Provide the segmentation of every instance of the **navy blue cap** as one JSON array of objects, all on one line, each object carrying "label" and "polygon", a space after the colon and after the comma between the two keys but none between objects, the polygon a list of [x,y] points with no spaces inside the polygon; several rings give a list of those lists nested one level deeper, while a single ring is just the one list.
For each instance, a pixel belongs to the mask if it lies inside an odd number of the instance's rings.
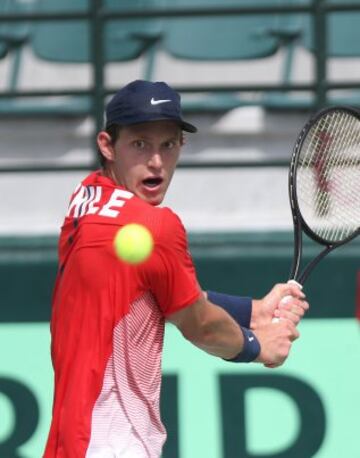
[{"label": "navy blue cap", "polygon": [[180,100],[180,95],[164,82],[152,82],[141,80],[137,80],[130,83],[117,92],[110,101],[106,107],[106,127],[115,124],[124,126],[159,120],[172,120],[178,122],[183,130],[193,133],[197,131],[196,127],[186,122],[182,118]]}]

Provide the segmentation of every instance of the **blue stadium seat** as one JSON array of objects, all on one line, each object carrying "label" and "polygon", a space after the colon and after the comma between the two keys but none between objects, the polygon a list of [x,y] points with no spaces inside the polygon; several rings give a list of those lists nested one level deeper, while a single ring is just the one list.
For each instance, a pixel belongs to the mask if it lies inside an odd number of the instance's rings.
[{"label": "blue stadium seat", "polygon": [[[64,63],[87,64],[91,62],[91,27],[88,20],[51,20],[53,21],[36,22],[33,26],[31,45],[32,51],[37,58],[44,61],[56,63]],[[126,62],[137,58],[141,55],[145,55],[145,63],[144,78],[151,79],[156,53],[156,47],[161,35],[161,21],[156,19],[116,19],[107,21],[104,27],[104,62]],[[42,105],[38,103],[24,108],[38,113],[61,114],[67,116],[87,115],[92,109],[92,97],[80,96],[78,97],[63,97]],[[90,0],[37,0],[37,10],[41,12],[58,12],[87,11],[90,7]],[[103,0],[103,7],[118,11],[149,8],[157,4],[158,0]]]},{"label": "blue stadium seat", "polygon": [[[5,86],[5,90],[10,91],[17,91],[19,76],[21,69],[23,52],[29,41],[31,35],[32,25],[31,21],[22,21],[20,22],[11,22],[7,23],[3,22],[0,23],[0,58],[9,58],[9,72]],[[5,13],[20,13],[31,12],[35,7],[36,0],[27,0],[26,2],[19,0],[0,0],[0,12]],[[13,113],[22,113],[22,103],[17,99],[0,98],[0,115],[4,114],[7,116]]]},{"label": "blue stadium seat", "polygon": [[[1,24],[0,27],[0,58],[4,58],[5,57],[7,53],[9,48],[6,34],[7,28],[5,24]],[[0,5],[0,13],[7,13],[8,7],[8,6],[7,2],[1,2]]]},{"label": "blue stadium seat", "polygon": [[[360,57],[360,29],[359,25],[360,21],[360,9],[357,11],[341,11],[331,12],[328,14],[327,25],[328,34],[327,51],[329,57]],[[315,48],[313,32],[313,23],[314,19],[311,16],[304,19],[303,29],[304,27],[303,42],[304,46],[311,51],[314,52]],[[358,3],[360,7],[360,0],[356,0],[352,3]],[[328,3],[332,3],[330,0]]]},{"label": "blue stadium seat", "polygon": [[[13,89],[16,87],[21,59],[22,49],[29,39],[31,28],[30,22],[23,22],[0,23],[0,58],[3,58],[11,53],[12,57],[12,67],[7,85],[7,89]],[[0,0],[0,13],[19,13],[30,12],[34,7],[34,3],[36,0],[25,2],[18,0]]]},{"label": "blue stadium seat", "polygon": [[[269,56],[275,53],[278,48],[278,40],[268,32],[274,27],[274,21],[272,15],[246,15],[242,16],[199,17],[170,20],[167,23],[164,47],[172,56],[179,58],[197,60],[219,60],[252,59]],[[206,7],[219,6],[218,0],[168,0],[169,6]],[[223,0],[220,6],[250,6],[254,2],[247,0]],[[263,0],[262,4],[274,4],[274,0]]]},{"label": "blue stadium seat", "polygon": [[[89,64],[91,60],[90,37],[91,29],[87,20],[68,21],[64,20],[33,22],[30,43],[32,51],[37,58],[46,62],[65,63]],[[161,21],[155,20],[138,19],[134,20],[128,19],[123,20],[115,19],[107,22],[104,27],[105,31],[104,44],[104,58],[106,62],[123,62],[135,59],[142,55],[146,55],[146,63],[143,77],[151,79],[152,71],[156,54],[156,46],[161,34]],[[33,98],[22,100],[12,100],[10,106],[13,112],[52,115],[76,116],[88,114],[92,108],[92,101],[90,97],[84,96],[76,96],[72,97],[59,97],[55,99],[48,99],[48,103],[43,103]],[[58,12],[85,11],[90,7],[90,0],[35,0],[36,4],[36,11],[53,13]],[[103,0],[103,7],[118,11],[150,8],[162,0]]]},{"label": "blue stadium seat", "polygon": [[[352,11],[338,11],[328,13],[326,25],[327,29],[327,58],[347,59],[352,58],[360,58],[360,9]],[[330,91],[328,94],[328,104],[343,104],[360,105],[360,90],[356,89],[351,89],[344,91]],[[308,16],[303,19],[303,34],[302,43],[304,47],[312,53],[315,53],[314,26],[314,18]],[[352,3],[358,3],[360,7],[360,0],[356,0]],[[353,79],[357,78],[355,74]],[[332,3],[330,0],[327,2]]]},{"label": "blue stadium seat", "polygon": [[[39,58],[56,62],[65,62],[86,63],[90,61],[90,27],[86,21],[63,21],[42,22],[35,26],[32,44],[34,52]],[[105,43],[104,56],[106,61],[126,61],[137,58],[144,52],[161,36],[161,21],[157,20],[136,19],[127,19],[123,20],[115,19],[109,21],[105,27]],[[38,6],[41,12],[85,11],[89,8],[90,0],[39,0]],[[119,12],[127,10],[150,8],[156,4],[157,0],[104,0],[103,6]]]},{"label": "blue stadium seat", "polygon": [[[285,62],[281,82],[287,82],[291,69],[294,44],[299,34],[299,29],[280,15],[272,14],[249,14],[241,16],[216,16],[175,19],[167,22],[164,35],[164,48],[173,58],[195,61],[241,61],[261,59],[272,56],[282,48],[286,50]],[[185,107],[193,110],[204,108],[211,110],[223,109],[225,110],[249,103],[237,94],[228,94],[209,95],[205,100],[202,96],[197,102],[193,101]],[[218,0],[167,0],[170,6],[204,7],[219,6]],[[250,0],[225,0],[221,2],[221,6],[254,6],[254,2]],[[261,6],[273,5],[277,6],[289,2],[289,0],[262,0]],[[270,105],[275,98],[270,95],[262,98],[260,103]],[[258,100],[254,103],[259,104]]]}]

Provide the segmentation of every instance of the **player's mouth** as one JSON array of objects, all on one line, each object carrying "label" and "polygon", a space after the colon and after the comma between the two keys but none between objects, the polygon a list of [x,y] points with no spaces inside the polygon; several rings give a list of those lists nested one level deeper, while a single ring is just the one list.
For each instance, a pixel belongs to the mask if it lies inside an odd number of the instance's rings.
[{"label": "player's mouth", "polygon": [[150,192],[157,192],[160,188],[164,180],[160,177],[148,177],[142,181],[142,184],[145,189]]}]

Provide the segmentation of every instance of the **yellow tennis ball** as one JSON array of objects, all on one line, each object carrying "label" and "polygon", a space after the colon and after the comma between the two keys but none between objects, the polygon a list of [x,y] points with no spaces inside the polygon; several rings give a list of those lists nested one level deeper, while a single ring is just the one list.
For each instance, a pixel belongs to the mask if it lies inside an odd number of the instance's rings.
[{"label": "yellow tennis ball", "polygon": [[152,252],[154,244],[152,234],[145,226],[136,223],[132,223],[124,226],[118,230],[114,239],[114,246],[116,255],[122,260],[130,264],[138,264],[147,260]]}]

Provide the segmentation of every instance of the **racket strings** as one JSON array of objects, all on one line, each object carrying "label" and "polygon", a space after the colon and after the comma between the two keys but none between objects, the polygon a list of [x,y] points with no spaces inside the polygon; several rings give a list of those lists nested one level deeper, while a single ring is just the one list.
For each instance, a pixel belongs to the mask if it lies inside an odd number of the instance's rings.
[{"label": "racket strings", "polygon": [[[327,153],[328,161],[326,165],[322,165],[321,176],[318,177],[318,188],[315,200],[317,203],[317,207],[320,207],[319,215],[324,216],[328,215],[330,210],[330,195],[331,189],[330,185],[331,173],[340,170],[345,164],[346,155],[341,154],[347,146],[346,134],[348,130],[339,113],[336,113],[333,117],[333,123],[329,122],[328,125],[321,126],[322,130],[321,133],[323,138],[323,132],[330,130],[336,133],[336,137],[327,135],[330,138],[332,150]],[[339,238],[340,234],[344,232],[344,228],[341,224],[337,229],[336,225],[334,237]],[[320,235],[328,238],[329,234],[330,226],[327,226],[324,233]],[[325,144],[325,148],[322,148],[322,162],[325,162],[324,154],[327,152]],[[325,191],[324,186],[320,184],[325,181],[327,184]],[[353,119],[350,118],[350,122],[353,123]],[[348,127],[351,131],[350,123]],[[351,145],[351,140],[347,142]],[[345,180],[344,185],[347,183]],[[347,206],[343,209],[346,210]],[[348,216],[351,217],[350,213]]]},{"label": "racket strings", "polygon": [[[341,153],[346,145],[344,144],[345,132],[346,130],[339,120],[339,116],[337,113],[333,118],[333,123],[326,122],[329,118],[322,122],[320,134],[317,138],[316,145],[314,149],[316,156],[315,169],[317,177],[317,182],[318,186],[317,193],[315,197],[316,206],[318,215],[323,217],[329,214],[330,204],[330,198],[329,200],[330,190],[329,181],[330,173],[336,166],[340,167],[343,165],[341,161],[342,156]],[[340,234],[344,234],[344,226],[335,226],[335,232],[334,237],[339,238]],[[330,226],[326,226],[321,236],[329,238],[329,234]],[[328,166],[325,166],[324,159],[324,153],[328,150]],[[338,134],[334,138],[328,135],[329,129]]]},{"label": "racket strings", "polygon": [[[334,138],[332,154],[329,154],[327,167],[324,167],[324,171],[322,180],[329,184],[331,177],[331,172],[336,170],[335,166],[339,169],[344,166],[346,157],[342,155],[342,151],[347,147],[347,143],[351,144],[350,137],[348,143],[346,139],[347,130],[346,126],[338,112],[334,116],[334,124],[329,123],[329,125],[324,128],[333,129],[337,132],[337,136]],[[320,179],[317,193],[315,200],[321,204],[324,203],[323,208],[320,207],[319,215],[324,216],[328,215],[330,210],[330,201],[331,203],[330,194],[331,190],[330,186],[327,186],[325,197],[321,199],[322,195],[320,193],[324,187],[320,185]],[[335,227],[333,237],[337,240],[347,236],[344,225]],[[326,226],[322,234],[320,234],[323,238],[327,239],[331,236],[330,231],[331,226]],[[353,132],[352,126],[349,124],[348,129]],[[350,123],[354,124],[354,119],[351,119]],[[344,181],[344,185],[346,185],[347,181]],[[346,215],[351,218],[350,214]],[[347,210],[346,206],[343,210]]]},{"label": "racket strings", "polygon": [[320,117],[316,123],[311,127],[300,147],[297,174],[297,196],[300,210],[303,218],[311,230],[323,239],[331,243],[342,241],[351,235],[360,225],[360,122],[356,117],[346,111],[336,110]]}]

